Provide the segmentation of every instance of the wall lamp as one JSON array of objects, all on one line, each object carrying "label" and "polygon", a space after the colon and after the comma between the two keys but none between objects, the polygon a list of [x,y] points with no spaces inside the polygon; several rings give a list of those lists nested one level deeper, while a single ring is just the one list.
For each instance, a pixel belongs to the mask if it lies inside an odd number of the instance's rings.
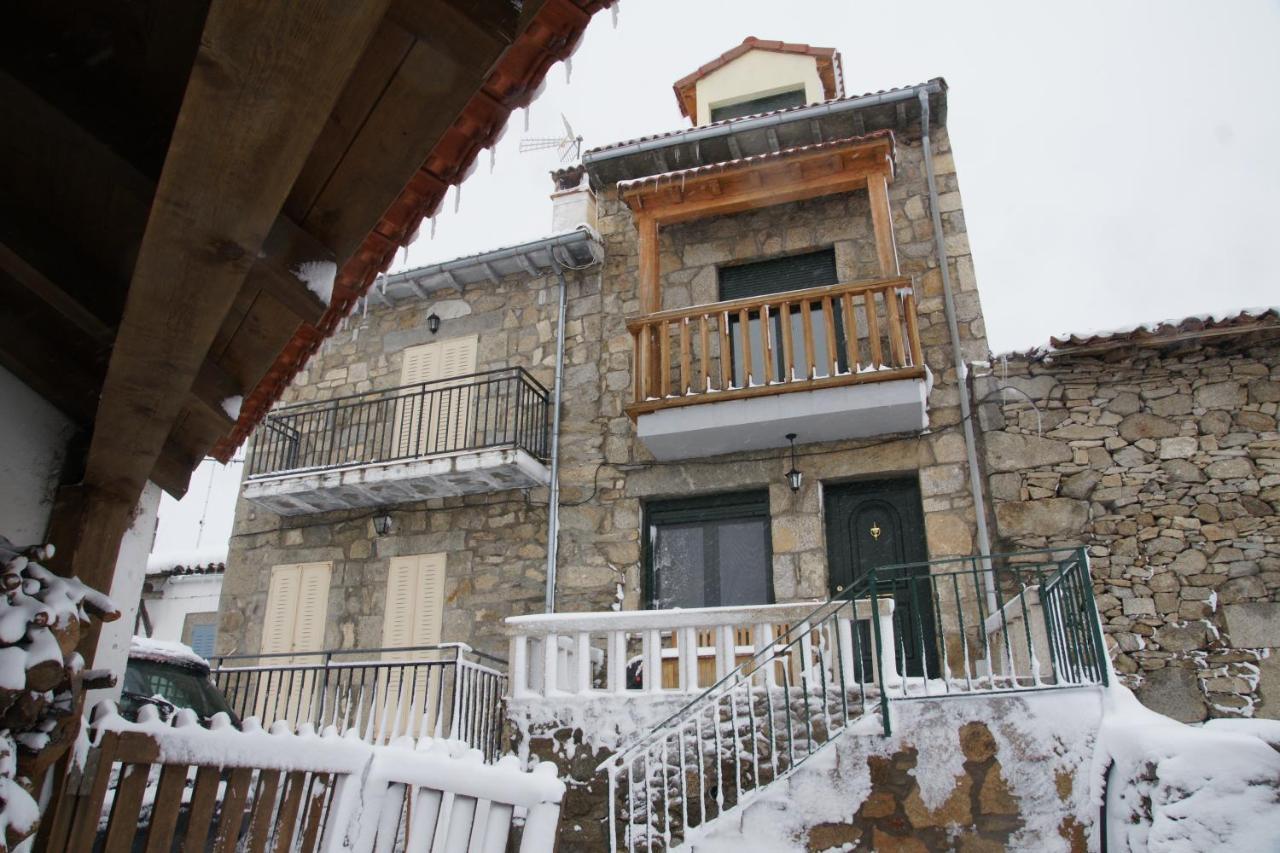
[{"label": "wall lamp", "polygon": [[430,333],[434,335],[438,332],[441,322],[441,318],[434,312],[427,317],[427,325]]},{"label": "wall lamp", "polygon": [[803,473],[796,466],[796,456],[795,441],[798,435],[794,433],[789,433],[784,437],[790,442],[791,456],[791,468],[785,474],[792,493],[797,492],[801,489],[803,482]]},{"label": "wall lamp", "polygon": [[379,536],[384,536],[391,532],[393,527],[392,518],[388,512],[384,511],[372,518],[375,533]]}]

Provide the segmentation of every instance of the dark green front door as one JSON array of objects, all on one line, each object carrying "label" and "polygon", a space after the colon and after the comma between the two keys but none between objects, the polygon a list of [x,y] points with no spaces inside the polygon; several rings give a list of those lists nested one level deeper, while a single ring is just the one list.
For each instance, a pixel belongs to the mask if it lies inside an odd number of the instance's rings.
[{"label": "dark green front door", "polygon": [[[828,549],[828,574],[831,594],[837,595],[862,580],[870,569],[905,563],[922,563],[928,559],[920,494],[915,477],[857,482],[826,487],[824,493]],[[907,675],[923,675],[926,663],[930,676],[938,674],[931,587],[926,566],[914,574],[894,573],[892,577],[877,577],[878,594],[887,594],[891,587],[895,598],[895,630],[898,636],[898,655]]]}]

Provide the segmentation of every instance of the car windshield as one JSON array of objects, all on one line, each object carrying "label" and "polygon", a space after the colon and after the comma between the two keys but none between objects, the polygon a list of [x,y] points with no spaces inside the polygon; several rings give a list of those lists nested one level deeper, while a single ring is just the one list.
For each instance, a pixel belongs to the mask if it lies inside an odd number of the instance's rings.
[{"label": "car windshield", "polygon": [[207,674],[185,667],[167,663],[136,659],[130,659],[126,668],[123,691],[144,698],[159,696],[178,708],[190,708],[205,720],[220,712],[225,712],[235,718],[225,699],[212,683]]}]

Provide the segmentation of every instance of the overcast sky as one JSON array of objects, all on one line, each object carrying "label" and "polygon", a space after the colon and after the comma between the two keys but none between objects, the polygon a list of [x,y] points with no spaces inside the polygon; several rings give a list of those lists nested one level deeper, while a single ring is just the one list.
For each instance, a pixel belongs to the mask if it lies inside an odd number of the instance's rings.
[{"label": "overcast sky", "polygon": [[[837,48],[842,54],[847,92],[857,94],[945,77],[950,87],[948,121],[991,346],[995,352],[1032,347],[1056,333],[1105,328],[1280,302],[1278,204],[1280,200],[1280,2],[1078,2],[1069,4],[932,2],[892,3],[736,0],[624,0],[616,30],[607,11],[596,16],[574,58],[568,83],[563,65],[554,67],[528,118],[517,112],[499,144],[492,173],[485,153],[463,187],[457,215],[451,190],[437,218],[434,240],[428,222],[400,267],[426,264],[543,236],[550,227],[549,171],[561,165],[553,151],[519,155],[520,138],[559,136],[563,112],[589,147],[690,126],[679,114],[671,83],[751,35]],[[240,472],[205,463],[183,502],[162,499],[156,552],[191,550],[203,517],[202,549],[227,539]]]}]

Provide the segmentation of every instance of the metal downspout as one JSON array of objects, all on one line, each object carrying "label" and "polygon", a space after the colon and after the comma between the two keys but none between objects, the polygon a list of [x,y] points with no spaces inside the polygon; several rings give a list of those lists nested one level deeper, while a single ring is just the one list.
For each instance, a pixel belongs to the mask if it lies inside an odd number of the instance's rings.
[{"label": "metal downspout", "polygon": [[555,609],[555,598],[558,554],[559,472],[559,446],[566,317],[567,287],[563,267],[551,252],[551,259],[558,279],[559,293],[555,371],[552,398],[551,464],[548,505],[546,584],[544,607],[545,613],[553,613]]},{"label": "metal downspout", "polygon": [[990,561],[991,551],[984,496],[978,464],[976,445],[967,379],[967,367],[962,353],[938,199],[930,136],[930,110],[928,92],[920,91],[922,138],[925,170],[936,252],[939,259],[945,312],[953,351],[959,392],[959,399],[969,476],[970,489],[977,523],[978,548],[987,577],[987,601],[990,613],[997,607]]}]

